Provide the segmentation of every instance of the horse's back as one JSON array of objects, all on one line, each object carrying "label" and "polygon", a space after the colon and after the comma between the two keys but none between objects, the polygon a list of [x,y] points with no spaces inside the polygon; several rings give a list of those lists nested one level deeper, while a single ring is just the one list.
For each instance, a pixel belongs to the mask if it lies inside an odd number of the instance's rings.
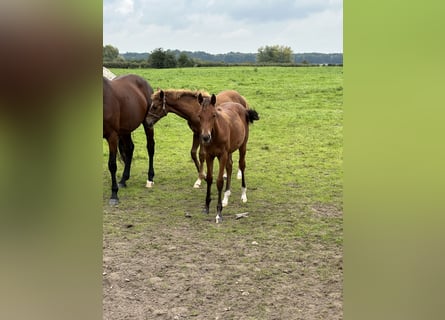
[{"label": "horse's back", "polygon": [[246,108],[242,104],[235,102],[225,102],[218,106],[217,110],[224,123],[224,126],[227,127],[227,137],[230,141],[230,153],[238,149],[241,145],[247,141],[248,135],[248,125],[246,115]]},{"label": "horse's back", "polygon": [[153,90],[146,80],[139,76],[131,74],[117,77],[110,81],[115,97],[119,103],[120,123],[120,127],[119,129],[120,133],[129,133],[136,129],[144,120],[148,109],[151,103],[151,97]]},{"label": "horse's back", "polygon": [[137,94],[143,96],[149,106],[151,102],[151,95],[153,94],[153,90],[147,81],[143,78],[137,75],[131,74],[127,74],[129,75],[124,75],[114,78],[111,82],[120,96],[125,96],[128,94]]},{"label": "horse's back", "polygon": [[227,118],[229,122],[236,121],[240,120],[243,123],[245,123],[246,110],[245,106],[237,102],[225,102],[217,106],[217,110],[226,118]]},{"label": "horse's back", "polygon": [[236,91],[234,90],[224,90],[217,94],[216,99],[216,106],[220,105],[227,102],[235,102],[241,104],[244,108],[248,108],[248,105],[246,99]]}]

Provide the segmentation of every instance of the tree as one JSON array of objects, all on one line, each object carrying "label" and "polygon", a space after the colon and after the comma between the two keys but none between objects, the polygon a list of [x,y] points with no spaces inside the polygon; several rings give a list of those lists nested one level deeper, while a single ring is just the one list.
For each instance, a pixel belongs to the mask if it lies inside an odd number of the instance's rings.
[{"label": "tree", "polygon": [[119,49],[111,45],[107,45],[103,47],[103,61],[113,61],[117,60],[119,56]]},{"label": "tree", "polygon": [[172,52],[168,51],[166,52],[165,53],[164,64],[164,68],[176,68],[177,66],[177,61],[175,56]]},{"label": "tree", "polygon": [[273,63],[294,63],[292,48],[285,46],[276,45],[272,46],[259,47],[257,57],[257,62],[268,63],[272,62]]},{"label": "tree", "polygon": [[161,48],[158,48],[153,50],[148,58],[148,64],[153,68],[175,68],[177,65],[177,61],[173,53],[169,51],[165,51]]},{"label": "tree", "polygon": [[189,58],[187,54],[183,53],[181,53],[178,59],[178,66],[181,67],[191,67],[195,64],[194,63],[193,59]]}]

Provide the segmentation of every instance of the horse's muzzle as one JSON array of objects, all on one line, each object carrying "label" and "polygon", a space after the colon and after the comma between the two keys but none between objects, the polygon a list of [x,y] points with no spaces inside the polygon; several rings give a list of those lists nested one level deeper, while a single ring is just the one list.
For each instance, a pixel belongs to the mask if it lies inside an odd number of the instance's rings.
[{"label": "horse's muzzle", "polygon": [[211,134],[203,134],[202,137],[202,141],[206,144],[210,143],[211,139]]}]

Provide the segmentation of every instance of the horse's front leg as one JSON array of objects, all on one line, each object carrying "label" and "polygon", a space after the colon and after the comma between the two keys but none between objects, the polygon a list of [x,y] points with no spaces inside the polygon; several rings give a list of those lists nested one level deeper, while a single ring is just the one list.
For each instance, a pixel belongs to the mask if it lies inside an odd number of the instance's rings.
[{"label": "horse's front leg", "polygon": [[206,179],[207,185],[207,192],[206,196],[205,207],[204,211],[207,215],[209,212],[209,207],[211,200],[211,187],[213,180],[213,167],[214,157],[208,157],[206,158],[207,168],[207,175]]},{"label": "horse's front leg", "polygon": [[222,222],[222,207],[223,209],[222,200],[222,191],[224,183],[224,170],[226,167],[227,162],[229,157],[227,153],[224,153],[223,155],[219,157],[219,172],[216,184],[217,185],[218,193],[217,214],[215,220],[216,218],[216,223],[218,223]]},{"label": "horse's front leg", "polygon": [[199,175],[200,179],[205,179],[206,177],[204,170],[204,164],[206,157],[205,149],[200,143],[199,148],[199,160],[200,164],[199,171]]},{"label": "horse's front leg", "polygon": [[198,133],[194,133],[193,138],[191,152],[190,150],[191,157],[193,161],[198,172],[198,177],[193,187],[196,188],[200,188],[201,186],[202,179],[206,178],[205,177],[203,173],[203,158],[201,158],[201,152],[202,148],[200,148],[200,159],[198,162],[197,153],[198,147],[200,146],[199,135]]},{"label": "horse's front leg", "polygon": [[117,151],[118,139],[117,135],[112,135],[112,136],[108,138],[109,152],[108,168],[110,172],[112,184],[111,189],[111,197],[109,201],[110,206],[111,205],[117,205],[119,201],[118,196],[118,186],[116,176],[117,167],[116,160]]},{"label": "horse's front leg", "polygon": [[145,121],[143,124],[147,142],[147,150],[149,159],[148,170],[148,179],[146,183],[146,188],[150,188],[154,185],[154,181],[153,181],[155,173],[154,170],[154,157],[155,149],[154,132],[154,128],[149,126]]}]

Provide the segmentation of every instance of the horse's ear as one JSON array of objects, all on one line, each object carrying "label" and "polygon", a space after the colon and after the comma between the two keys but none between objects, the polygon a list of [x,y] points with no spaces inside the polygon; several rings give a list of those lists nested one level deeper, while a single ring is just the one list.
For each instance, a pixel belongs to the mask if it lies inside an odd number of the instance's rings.
[{"label": "horse's ear", "polygon": [[161,99],[165,98],[164,97],[164,91],[162,90],[161,89],[159,94]]},{"label": "horse's ear", "polygon": [[198,100],[199,104],[202,104],[203,100],[203,97],[201,93],[199,93],[198,96]]},{"label": "horse's ear", "polygon": [[212,94],[211,99],[211,101],[210,101],[212,105],[215,105],[216,101],[216,97],[215,94]]}]

